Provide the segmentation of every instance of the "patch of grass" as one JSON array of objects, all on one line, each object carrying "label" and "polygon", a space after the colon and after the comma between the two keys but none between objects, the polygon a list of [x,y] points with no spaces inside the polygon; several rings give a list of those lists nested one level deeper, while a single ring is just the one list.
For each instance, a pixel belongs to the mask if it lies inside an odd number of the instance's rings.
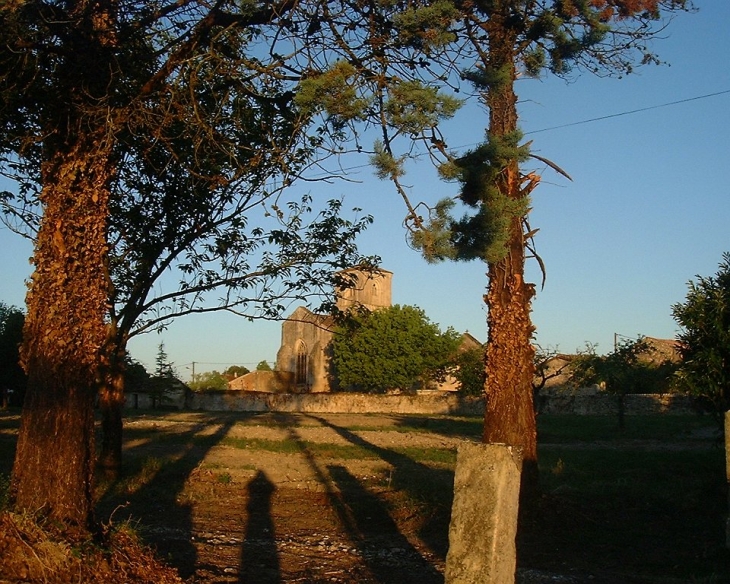
[{"label": "patch of grass", "polygon": [[221,442],[221,444],[240,449],[251,450],[261,450],[274,453],[293,455],[300,454],[305,451],[309,452],[313,455],[326,458],[353,459],[374,459],[379,458],[376,454],[365,448],[355,445],[343,445],[305,441],[290,439],[276,440],[248,438],[225,437]]},{"label": "patch of grass", "polygon": [[460,437],[477,438],[481,436],[483,432],[483,416],[432,416],[428,417],[420,416],[399,416],[397,430],[410,432],[415,431],[434,433],[450,436]]},{"label": "patch of grass", "polygon": [[[536,518],[534,547],[530,548],[531,529],[523,532],[523,557],[549,568],[553,557],[568,558],[574,569],[590,571],[598,565],[614,574],[617,582],[625,575],[658,582],[676,578],[680,581],[712,582],[713,574],[730,572],[730,559],[724,546],[724,519],[727,513],[724,451],[705,438],[705,448],[684,448],[647,449],[638,444],[619,444],[625,437],[609,420],[564,419],[561,429],[561,443],[540,444],[538,457],[542,490],[545,494],[540,517]],[[671,440],[679,443],[692,431],[705,427],[707,419],[667,418],[649,420],[640,428],[628,429],[629,435],[640,435],[651,441]],[[589,445],[582,442],[586,433],[602,443]],[[540,550],[546,540],[551,542],[551,554]]]},{"label": "patch of grass", "polygon": [[159,457],[153,456],[149,456],[142,459],[129,458],[125,465],[125,470],[122,476],[111,488],[117,493],[129,495],[135,493],[145,486],[152,482],[165,466],[166,461]]},{"label": "patch of grass", "polygon": [[657,450],[593,448],[589,449],[571,448],[567,446],[542,446],[538,457],[543,489],[547,492],[568,489],[592,497],[615,498],[630,497],[679,502],[703,496],[710,480],[721,485],[724,455],[719,449],[697,450]]},{"label": "patch of grass", "polygon": [[[374,460],[381,457],[377,450],[353,444],[336,444],[294,440],[290,439],[278,440],[226,437],[220,443],[234,448],[250,450],[261,450],[274,453],[296,455],[306,451],[319,458],[330,459],[355,460]],[[398,447],[387,450],[406,456],[414,461],[423,462],[433,462],[447,464],[454,464],[456,460],[456,453],[453,449],[436,448]]]},{"label": "patch of grass", "polygon": [[681,441],[691,439],[693,432],[704,430],[711,432],[718,427],[713,417],[699,415],[689,416],[668,416],[654,415],[625,417],[625,428],[619,429],[617,418],[613,416],[594,416],[548,415],[538,415],[538,441],[542,443],[589,442],[619,440],[661,440]]},{"label": "patch of grass", "polygon": [[223,472],[216,475],[216,479],[218,483],[226,485],[228,485],[232,482],[232,478],[231,474],[227,472]]},{"label": "patch of grass", "polygon": [[456,450],[449,448],[432,448],[406,447],[392,448],[392,450],[397,453],[406,456],[416,462],[425,462],[438,463],[446,465],[454,466],[456,462]]}]

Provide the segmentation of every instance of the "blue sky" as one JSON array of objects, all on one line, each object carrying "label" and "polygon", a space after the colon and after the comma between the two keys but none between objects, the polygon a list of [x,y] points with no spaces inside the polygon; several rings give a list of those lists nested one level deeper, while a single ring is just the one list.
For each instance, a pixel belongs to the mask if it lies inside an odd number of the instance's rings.
[{"label": "blue sky", "polygon": [[[522,130],[533,140],[533,151],[555,162],[573,177],[572,182],[539,165],[544,180],[533,194],[532,228],[539,228],[535,243],[547,269],[547,282],[532,304],[538,344],[568,353],[583,348],[586,342],[596,344],[599,354],[612,350],[614,335],[674,338],[679,327],[671,316],[671,305],[686,298],[687,282],[697,275],[714,275],[723,252],[730,251],[730,185],[725,174],[730,168],[730,34],[730,1],[706,0],[697,14],[679,15],[653,47],[669,65],[644,67],[625,79],[596,78],[585,74],[569,84],[557,78],[519,81]],[[486,286],[486,266],[477,262],[430,265],[407,246],[401,223],[405,210],[390,184],[378,181],[368,168],[352,170],[353,183],[309,188],[314,196],[331,197],[345,195],[345,207],[359,206],[375,216],[375,223],[359,242],[363,252],[380,255],[383,267],[393,272],[393,302],[421,307],[433,322],[486,339],[486,312],[482,299]],[[183,378],[188,378],[194,361],[197,372],[241,364],[251,367],[263,359],[273,363],[280,343],[280,325],[275,322],[251,322],[222,312],[179,319],[163,333],[146,335],[130,342],[131,355],[152,369],[158,344],[163,340],[168,355]],[[0,300],[22,307],[32,250],[28,243],[1,227],[0,240],[3,267],[0,282]],[[405,178],[414,199],[432,202],[454,193],[455,186],[438,182],[424,160]],[[470,109],[447,126],[450,147],[473,145],[482,138],[485,115]],[[534,261],[527,267],[528,279],[539,284],[540,274]]]}]

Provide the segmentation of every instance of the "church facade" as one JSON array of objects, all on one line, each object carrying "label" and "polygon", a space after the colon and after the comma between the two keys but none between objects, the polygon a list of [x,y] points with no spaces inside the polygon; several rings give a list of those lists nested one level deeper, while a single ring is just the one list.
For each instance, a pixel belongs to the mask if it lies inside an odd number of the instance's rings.
[{"label": "church facade", "polygon": [[[282,324],[281,346],[277,354],[275,370],[287,376],[289,380],[289,390],[297,393],[324,392],[330,391],[331,385],[330,359],[329,350],[335,324],[334,318],[330,316],[318,315],[303,307],[298,307]],[[371,311],[389,307],[392,303],[392,272],[382,269],[372,273],[354,269],[346,271],[353,280],[353,286],[339,291],[337,295],[337,309],[345,311],[364,307]]]}]

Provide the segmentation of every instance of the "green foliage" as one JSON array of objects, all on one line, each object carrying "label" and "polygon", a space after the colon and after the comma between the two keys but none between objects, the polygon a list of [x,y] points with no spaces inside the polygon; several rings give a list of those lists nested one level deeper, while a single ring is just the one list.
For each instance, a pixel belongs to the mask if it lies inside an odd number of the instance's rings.
[{"label": "green foliage", "polygon": [[486,375],[484,357],[485,350],[481,347],[474,347],[474,348],[458,352],[454,359],[455,368],[452,373],[459,383],[460,387],[460,391],[466,395],[480,397],[484,395]]},{"label": "green foliage", "polygon": [[725,252],[716,275],[708,277],[697,276],[697,282],[689,282],[687,296],[684,302],[675,304],[672,308],[674,318],[682,328],[679,337],[682,360],[680,371],[681,382],[692,394],[702,399],[713,411],[722,412],[730,409],[730,253]]},{"label": "green foliage", "polygon": [[441,120],[451,118],[456,112],[463,102],[443,93],[439,92],[437,88],[426,86],[418,80],[396,82],[389,88],[388,97],[384,109],[388,123],[402,132],[415,135],[431,128],[436,127]]},{"label": "green foliage", "polygon": [[256,369],[258,371],[272,371],[271,367],[266,360],[262,360],[257,364]]},{"label": "green foliage", "polygon": [[191,381],[188,385],[193,391],[220,390],[224,390],[228,388],[228,377],[215,370],[212,371],[200,373],[195,375],[195,379]]},{"label": "green foliage", "polygon": [[368,104],[367,100],[358,97],[357,80],[357,71],[354,66],[343,60],[338,60],[327,70],[305,78],[300,83],[294,99],[295,104],[307,115],[311,115],[320,110],[341,123],[361,118]]},{"label": "green foliage", "polygon": [[570,381],[573,385],[584,386],[604,383],[607,391],[621,395],[633,393],[665,393],[673,387],[676,365],[665,359],[656,360],[652,358],[654,350],[645,338],[641,337],[636,340],[624,340],[617,344],[616,348],[606,355],[597,355],[593,346],[588,346],[586,351],[571,363]]},{"label": "green foliage", "polygon": [[456,35],[450,30],[452,22],[460,16],[453,2],[446,0],[438,0],[422,7],[409,6],[404,10],[397,12],[393,17],[392,21],[398,32],[398,37],[401,43],[414,46],[428,54],[431,50],[441,48],[456,40]]},{"label": "green foliage", "polygon": [[500,188],[499,178],[510,161],[524,161],[529,155],[529,146],[518,144],[523,137],[519,131],[500,137],[489,135],[487,141],[459,158],[441,165],[439,169],[441,177],[447,180],[455,180],[461,183],[460,199],[467,206],[476,210],[471,214],[465,214],[457,221],[449,215],[455,203],[445,200],[438,203],[424,228],[413,233],[410,238],[413,246],[421,251],[427,261],[433,262],[448,259],[468,260],[481,259],[490,263],[496,263],[505,257],[515,221],[527,216],[530,206],[529,196],[511,197]]},{"label": "green foliage", "polygon": [[415,307],[395,305],[388,308],[365,314],[355,315],[345,324],[337,328],[332,343],[332,355],[333,373],[341,389],[371,392],[380,392],[390,389],[412,390],[419,385],[425,385],[431,380],[442,378],[460,342],[460,335],[451,329],[442,334],[436,324],[430,322],[422,310]]},{"label": "green foliage", "polygon": [[157,407],[164,404],[169,399],[168,395],[179,382],[176,376],[173,363],[169,361],[168,356],[164,348],[164,344],[162,341],[158,346],[158,350],[156,358],[156,366],[154,374],[149,380],[147,387],[153,401],[153,407]]},{"label": "green foliage", "polygon": [[124,375],[125,391],[131,391],[149,388],[151,378],[145,367],[140,363],[127,355],[125,359]]},{"label": "green foliage", "polygon": [[19,308],[0,302],[0,390],[6,389],[14,391],[13,401],[19,406],[22,402],[22,394],[25,390],[26,380],[26,375],[19,363],[19,347],[23,338],[24,314]]},{"label": "green foliage", "polygon": [[158,351],[156,357],[156,361],[155,376],[159,378],[165,378],[170,379],[174,378],[174,365],[169,359],[164,347],[164,342],[161,342],[158,346]]},{"label": "green foliage", "polygon": [[227,368],[222,374],[225,378],[229,381],[241,376],[245,375],[250,372],[249,369],[244,366],[232,365]]},{"label": "green foliage", "polygon": [[470,82],[479,90],[497,89],[506,85],[512,81],[512,71],[510,66],[503,66],[498,68],[490,67],[480,67],[477,69],[463,72],[463,77]]},{"label": "green foliage", "polygon": [[451,226],[453,222],[450,212],[456,203],[451,199],[441,199],[430,212],[426,223],[420,228],[414,230],[409,233],[409,243],[415,249],[420,251],[427,262],[434,263],[448,259],[456,259],[456,249],[453,244]]},{"label": "green foliage", "polygon": [[385,147],[382,141],[376,140],[374,144],[374,152],[370,159],[371,164],[374,166],[376,174],[380,179],[389,179],[394,180],[404,175],[405,171],[403,166],[405,161],[405,157],[395,158]]}]

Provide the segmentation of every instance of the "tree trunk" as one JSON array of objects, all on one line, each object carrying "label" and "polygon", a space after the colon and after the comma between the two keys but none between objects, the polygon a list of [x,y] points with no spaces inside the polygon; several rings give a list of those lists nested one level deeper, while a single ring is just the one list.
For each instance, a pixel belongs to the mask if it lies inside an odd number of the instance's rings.
[{"label": "tree trunk", "polygon": [[99,384],[99,359],[108,335],[105,320],[109,298],[107,267],[106,221],[108,210],[108,188],[111,172],[110,156],[101,131],[94,135],[81,122],[77,129],[42,167],[43,185],[41,196],[43,215],[33,258],[35,269],[29,289],[21,359],[29,377],[12,476],[11,492],[16,508],[28,511],[41,511],[64,524],[87,528],[92,520],[92,494],[94,462],[94,397]]},{"label": "tree trunk", "polygon": [[[521,449],[523,457],[523,497],[530,498],[537,490],[537,436],[532,384],[535,372],[532,338],[534,330],[530,316],[534,285],[524,282],[525,247],[524,242],[523,217],[514,217],[511,223],[505,258],[488,266],[488,290],[485,299],[488,309],[488,336],[485,360],[486,374],[485,390],[486,400],[484,432],[483,439],[489,443],[504,443]],[[487,25],[489,37],[489,61],[485,64],[490,70],[503,72],[503,80],[488,88],[485,97],[489,110],[489,134],[497,138],[511,135],[518,130],[517,97],[513,88],[516,79],[515,58],[515,40],[508,23],[509,8],[501,11],[497,6]],[[528,196],[532,186],[525,188],[517,160],[511,160],[503,170],[497,186],[502,194],[515,200]]]},{"label": "tree trunk", "polygon": [[534,349],[531,341],[534,328],[530,320],[531,299],[534,294],[533,286],[523,281],[524,256],[520,252],[522,248],[520,231],[520,246],[513,246],[513,252],[517,257],[509,257],[500,263],[489,266],[489,285],[486,300],[488,308],[488,338],[486,352],[486,401],[484,431],[484,443],[502,443],[521,448],[523,457],[523,488],[527,497],[537,489],[537,437],[532,385],[534,374]]},{"label": "tree trunk", "polygon": [[109,479],[117,479],[122,467],[123,418],[122,414],[125,398],[124,389],[124,356],[126,352],[126,348],[120,348],[113,339],[109,342],[103,362],[102,384],[99,391],[99,407],[101,415],[101,442],[99,454],[99,461],[102,472]]}]

